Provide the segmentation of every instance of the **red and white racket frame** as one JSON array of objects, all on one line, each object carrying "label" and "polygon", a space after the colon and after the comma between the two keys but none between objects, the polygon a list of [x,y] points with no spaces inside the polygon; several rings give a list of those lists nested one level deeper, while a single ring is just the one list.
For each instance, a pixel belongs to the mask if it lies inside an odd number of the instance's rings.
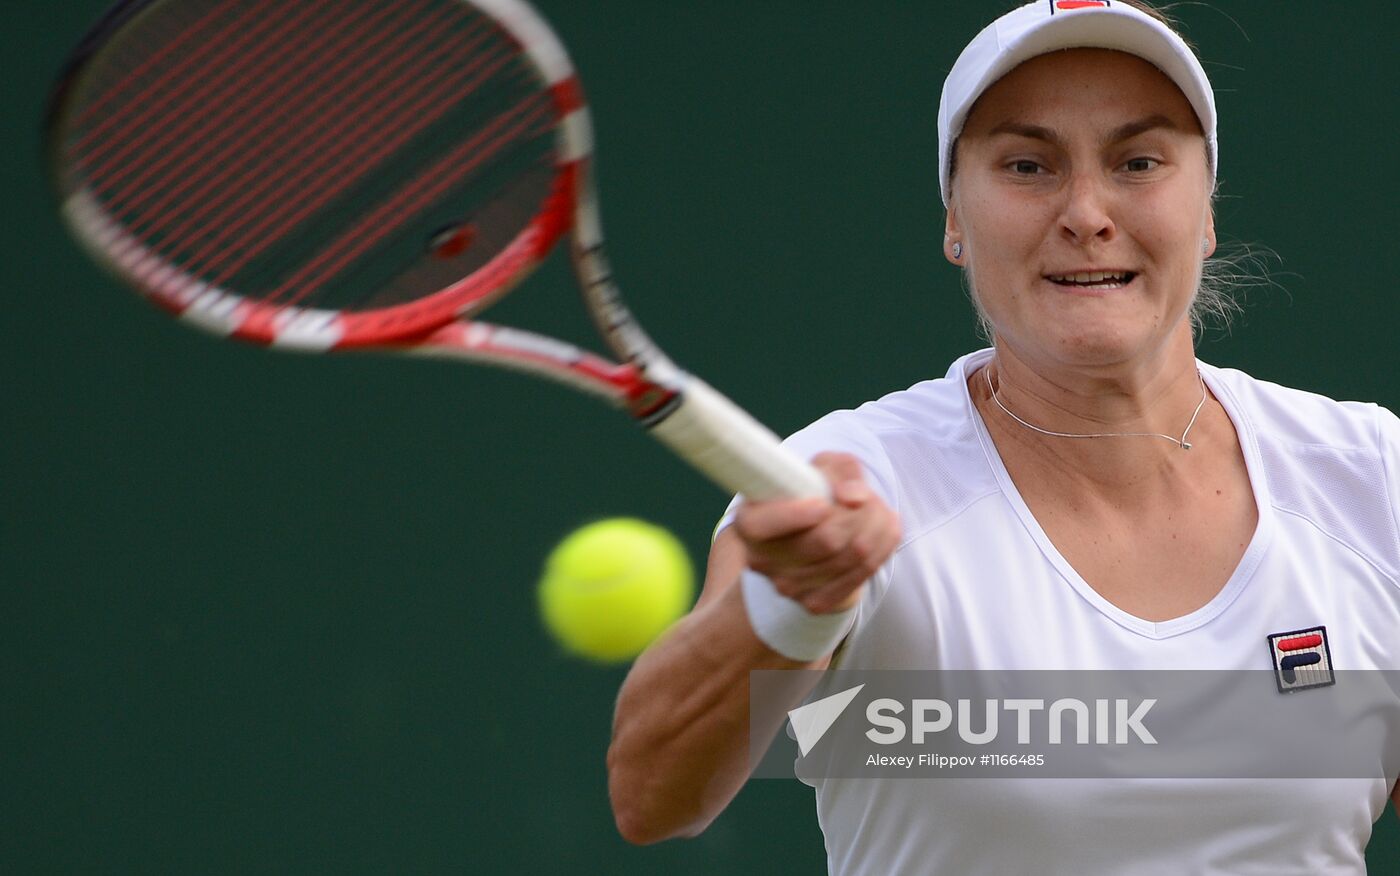
[{"label": "red and white racket frame", "polygon": [[[496,256],[466,278],[413,302],[372,311],[347,312],[258,301],[209,284],[163,259],[123,228],[85,184],[66,185],[61,213],[90,254],[163,309],[209,333],[284,350],[308,352],[372,349],[479,362],[532,373],[595,395],[627,411],[661,441],[721,486],[755,500],[828,495],[826,480],[810,465],[783,448],[773,433],[704,382],[675,366],[646,335],[621,299],[603,250],[603,237],[591,169],[594,133],[580,83],[566,50],[544,19],[523,0],[458,0],[488,15],[516,45],[547,87],[560,120],[556,128],[556,178],[542,210]],[[565,342],[531,332],[468,319],[529,274],[567,231],[571,233],[571,257],[590,315],[620,363],[611,361]]]}]

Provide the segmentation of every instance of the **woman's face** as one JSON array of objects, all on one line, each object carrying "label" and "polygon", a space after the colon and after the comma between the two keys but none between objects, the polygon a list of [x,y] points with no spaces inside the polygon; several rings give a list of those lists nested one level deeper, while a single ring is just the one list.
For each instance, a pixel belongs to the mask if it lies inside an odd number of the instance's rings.
[{"label": "woman's face", "polygon": [[959,138],[944,252],[952,259],[952,243],[962,243],[962,257],[954,261],[968,269],[974,292],[999,341],[1028,363],[1107,366],[1148,359],[1181,332],[1191,333],[1186,316],[1198,285],[1202,261],[1215,245],[1210,199],[1211,182],[1200,124],[1189,102],[1172,81],[1145,60],[1108,49],[1073,49],[1031,59],[986,90],[973,109]]}]

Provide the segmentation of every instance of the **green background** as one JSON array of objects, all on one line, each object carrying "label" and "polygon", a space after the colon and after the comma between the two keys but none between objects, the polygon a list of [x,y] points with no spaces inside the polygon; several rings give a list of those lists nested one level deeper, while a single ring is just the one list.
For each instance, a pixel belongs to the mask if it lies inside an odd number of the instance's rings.
[{"label": "green background", "polygon": [[[562,657],[537,627],[532,587],[543,553],[568,529],[600,515],[639,515],[676,529],[699,560],[725,497],[596,402],[513,374],[371,357],[294,358],[216,342],[171,323],[95,269],[63,234],[42,176],[37,130],[48,80],[104,2],[19,0],[5,5],[4,160],[3,487],[0,574],[3,579],[4,770],[0,780],[0,871],[416,871],[630,873],[822,872],[824,857],[808,790],[796,783],[754,782],[701,839],[636,850],[617,838],[608,811],[603,760],[620,669],[599,669]],[[932,375],[979,342],[956,273],[940,258],[934,115],[942,78],[961,45],[1005,3],[551,0],[539,4],[572,49],[596,111],[603,205],[613,260],[629,300],[664,348],[780,431]],[[1204,341],[1203,358],[1326,395],[1400,405],[1394,361],[1396,154],[1396,4],[1221,0],[1180,10],[1220,90],[1223,193],[1217,221],[1223,237],[1272,247],[1279,289],[1256,291],[1232,333]],[[585,339],[583,311],[552,312],[573,290],[558,259],[491,315]],[[1387,814],[1370,849],[1373,873],[1400,872],[1400,823]]]}]

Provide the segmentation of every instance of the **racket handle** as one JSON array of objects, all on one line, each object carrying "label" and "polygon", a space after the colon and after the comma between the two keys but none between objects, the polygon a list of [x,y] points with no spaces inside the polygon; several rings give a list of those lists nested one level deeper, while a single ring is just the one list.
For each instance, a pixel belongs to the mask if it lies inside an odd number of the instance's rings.
[{"label": "racket handle", "polygon": [[754,500],[786,498],[828,497],[831,491],[825,477],[810,464],[783,446],[776,435],[724,396],[697,378],[688,375],[680,404],[663,419],[649,426],[652,434],[721,487]]}]

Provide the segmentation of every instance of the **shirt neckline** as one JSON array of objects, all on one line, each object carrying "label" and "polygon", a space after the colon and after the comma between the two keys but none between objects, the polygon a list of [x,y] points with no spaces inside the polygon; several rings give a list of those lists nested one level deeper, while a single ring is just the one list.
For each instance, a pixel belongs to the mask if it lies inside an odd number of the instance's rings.
[{"label": "shirt neckline", "polygon": [[968,377],[979,367],[991,360],[995,351],[989,348],[963,356],[950,371],[950,376],[958,380],[966,411],[974,426],[985,457],[1005,498],[1046,558],[1079,595],[1103,614],[1126,629],[1148,638],[1165,639],[1200,627],[1221,614],[1237,599],[1257,570],[1272,538],[1274,519],[1262,458],[1251,423],[1241,414],[1238,401],[1220,379],[1217,369],[1197,360],[1203,380],[1224,409],[1235,428],[1245,459],[1247,472],[1256,505],[1258,520],[1249,544],[1226,583],[1216,595],[1203,606],[1187,614],[1164,621],[1150,621],[1123,610],[1102,596],[1076,571],[1055,546],[1033,515],[1011,478],[968,389]]}]

